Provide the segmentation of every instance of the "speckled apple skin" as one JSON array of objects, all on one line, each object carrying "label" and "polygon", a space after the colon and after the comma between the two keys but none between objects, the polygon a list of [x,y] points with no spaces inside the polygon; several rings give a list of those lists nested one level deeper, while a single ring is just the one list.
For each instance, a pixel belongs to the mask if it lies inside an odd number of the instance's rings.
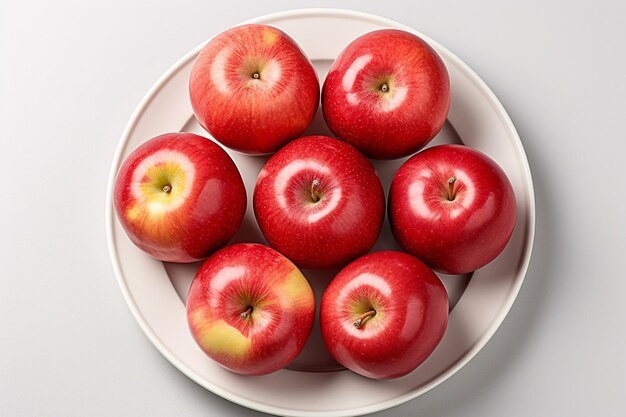
[{"label": "speckled apple skin", "polygon": [[[191,334],[202,350],[211,358],[230,371],[246,375],[261,375],[274,372],[286,366],[302,351],[311,331],[315,315],[315,302],[313,292],[306,279],[294,264],[273,249],[259,244],[237,244],[221,249],[206,260],[195,276],[188,294],[187,305],[187,317]],[[249,306],[254,307],[247,318],[240,316]]]},{"label": "speckled apple skin", "polygon": [[[418,257],[435,270],[450,274],[466,274],[489,264],[504,250],[512,235],[516,221],[516,200],[512,186],[506,174],[498,164],[480,151],[461,145],[439,145],[427,149],[415,155],[401,166],[393,178],[388,199],[390,224],[395,238],[406,251]],[[448,200],[449,178],[455,178],[453,185],[454,199]]]},{"label": "speckled apple skin", "polygon": [[[136,246],[154,258],[164,261],[181,263],[197,261],[205,258],[215,250],[225,245],[235,234],[241,225],[247,206],[246,192],[241,175],[231,158],[220,146],[208,139],[191,133],[168,133],[146,141],[136,149],[124,160],[116,178],[114,189],[114,207],[119,221],[127,235]],[[148,169],[159,169],[159,165],[168,164],[175,165],[174,172],[162,174],[173,176],[170,180],[178,178],[180,186],[186,188],[180,196],[175,186],[171,193],[172,201],[163,201],[157,190],[146,190],[151,180],[144,171]]]},{"label": "speckled apple skin", "polygon": [[[372,163],[351,145],[333,138],[322,136],[308,136],[294,140],[270,158],[258,176],[253,197],[254,212],[259,226],[269,244],[301,267],[307,268],[324,269],[341,267],[353,259],[368,252],[374,245],[381,231],[385,210],[384,192],[379,178]],[[310,195],[312,181],[319,180],[319,202],[311,202]]]},{"label": "speckled apple skin", "polygon": [[[366,255],[350,263],[331,281],[322,298],[320,310],[321,329],[324,341],[331,355],[340,363],[354,372],[373,379],[388,379],[401,377],[413,371],[430,356],[444,335],[448,320],[448,297],[444,286],[434,272],[416,258],[407,254],[393,251],[386,251]],[[372,308],[376,311],[375,315],[367,319],[359,328],[353,324],[364,312]]]},{"label": "speckled apple skin", "polygon": [[318,78],[312,64],[294,40],[281,30],[267,25],[249,24],[232,28],[212,38],[199,54],[192,67],[189,83],[189,94],[194,113],[199,123],[218,141],[231,149],[250,154],[264,154],[274,152],[287,142],[301,135],[313,120],[319,105],[320,89]]},{"label": "speckled apple skin", "polygon": [[[343,50],[334,62],[324,82],[322,92],[322,108],[325,121],[335,136],[353,145],[371,159],[395,159],[407,156],[420,150],[434,138],[441,129],[446,119],[450,104],[450,85],[448,73],[443,61],[429,44],[417,36],[405,31],[393,29],[384,29],[368,33],[356,39]],[[379,89],[384,81],[389,91],[383,92]]]}]

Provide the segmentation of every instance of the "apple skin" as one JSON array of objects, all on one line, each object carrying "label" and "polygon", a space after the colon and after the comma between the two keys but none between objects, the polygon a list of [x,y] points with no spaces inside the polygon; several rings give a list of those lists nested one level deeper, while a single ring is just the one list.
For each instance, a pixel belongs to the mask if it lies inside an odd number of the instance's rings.
[{"label": "apple skin", "polygon": [[279,29],[267,25],[250,24],[233,27],[211,39],[197,57],[192,68],[189,81],[189,93],[193,110],[198,121],[217,141],[230,148],[247,154],[264,154],[274,152],[287,142],[301,135],[313,120],[319,104],[320,88],[316,73],[310,61],[294,40]]},{"label": "apple skin", "polygon": [[353,147],[342,141],[324,136],[307,136],[292,141],[270,158],[259,174],[253,196],[253,206],[258,225],[269,244],[302,268],[324,269],[337,268],[372,249],[379,235],[384,219],[385,207],[384,192],[379,178],[372,163]]},{"label": "apple skin", "polygon": [[307,280],[293,263],[271,248],[258,244],[236,244],[222,249],[214,254],[205,261],[192,281],[187,300],[187,317],[190,331],[195,341],[208,356],[230,371],[245,375],[261,375],[274,372],[288,365],[302,350],[310,334],[315,316],[315,302],[313,292]]},{"label": "apple skin", "polygon": [[[388,379],[400,377],[409,373],[419,366],[434,350],[444,335],[448,320],[448,297],[444,286],[434,272],[418,259],[405,253],[390,251],[373,253],[359,258],[348,265],[332,280],[323,295],[320,308],[320,322],[323,339],[330,353],[340,364],[361,375],[375,379]],[[373,316],[364,319],[358,328],[356,321],[370,310],[376,311]]]},{"label": "apple skin", "polygon": [[[462,145],[440,145],[426,149],[412,157],[401,166],[392,180],[388,203],[390,225],[395,238],[406,251],[418,257],[435,270],[449,274],[465,274],[485,266],[501,253],[510,239],[516,222],[516,200],[512,186],[507,176],[497,163],[479,151]],[[454,184],[449,184],[450,178],[455,178]]]},{"label": "apple skin", "polygon": [[324,82],[322,92],[322,108],[325,121],[335,136],[353,145],[371,159],[395,159],[407,156],[421,149],[437,135],[446,120],[450,103],[450,89],[448,73],[444,63],[434,50],[422,39],[408,32],[394,29],[384,29],[367,33],[351,42],[340,54],[334,62]]},{"label": "apple skin", "polygon": [[[132,242],[149,255],[161,261],[185,263],[204,259],[215,250],[225,245],[235,234],[239,228],[246,210],[247,201],[246,192],[240,173],[231,158],[220,146],[208,139],[191,133],[169,133],[152,138],[135,149],[123,162],[116,178],[114,189],[114,208],[121,225]],[[167,185],[171,190],[164,190]]]}]

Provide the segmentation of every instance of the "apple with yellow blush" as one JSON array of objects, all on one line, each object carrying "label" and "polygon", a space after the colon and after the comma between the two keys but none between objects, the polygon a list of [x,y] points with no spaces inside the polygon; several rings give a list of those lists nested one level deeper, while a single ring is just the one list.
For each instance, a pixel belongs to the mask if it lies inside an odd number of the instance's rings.
[{"label": "apple with yellow blush", "polygon": [[190,133],[168,133],[153,138],[143,143],[124,160],[116,178],[114,190],[114,208],[121,225],[132,242],[147,254],[161,261],[186,263],[203,259],[227,243],[235,234],[239,228],[246,210],[247,201],[245,188],[240,173],[231,158],[219,145],[204,137]]},{"label": "apple with yellow blush", "polygon": [[313,292],[307,280],[296,266],[284,256],[267,246],[251,243],[240,243],[221,249],[206,260],[195,275],[189,290],[186,308],[189,328],[194,340],[208,356],[230,371],[245,375],[262,375],[271,373],[285,367],[298,356],[307,341],[313,325],[315,314],[315,301]]},{"label": "apple with yellow blush", "polygon": [[312,122],[319,106],[320,88],[316,72],[310,61],[294,39],[280,29],[266,25],[248,24],[234,27],[217,35],[206,44],[194,62],[189,79],[189,95],[194,114],[200,125],[218,141],[229,148],[250,154],[265,154],[274,152],[289,141],[301,135]]}]

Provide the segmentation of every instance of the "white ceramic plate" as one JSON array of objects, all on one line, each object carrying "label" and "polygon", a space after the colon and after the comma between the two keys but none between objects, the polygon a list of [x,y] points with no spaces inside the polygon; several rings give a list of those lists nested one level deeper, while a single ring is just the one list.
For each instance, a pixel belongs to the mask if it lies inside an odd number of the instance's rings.
[{"label": "white ceramic plate", "polygon": [[[284,30],[296,40],[314,64],[322,83],[333,60],[348,43],[363,33],[382,28],[399,28],[416,33],[430,43],[445,61],[450,75],[452,100],[447,124],[433,143],[461,142],[484,152],[497,161],[510,177],[517,199],[517,223],[512,239],[503,253],[492,263],[470,276],[441,276],[449,292],[452,306],[447,331],[441,343],[427,361],[411,374],[392,381],[373,381],[341,369],[325,351],[317,326],[303,352],[287,369],[262,377],[243,377],[226,371],[206,357],[195,344],[188,331],[184,304],[188,287],[199,264],[181,265],[161,263],[145,255],[132,245],[117,222],[112,206],[112,192],[116,173],[125,157],[135,148],[153,136],[172,131],[191,131],[208,136],[195,121],[188,98],[187,81],[193,61],[203,45],[197,47],[183,57],[156,83],[136,109],[121,139],[111,168],[106,209],[107,232],[111,257],[120,287],[133,314],[150,340],[169,361],[197,383],[222,397],[250,408],[274,414],[301,416],[343,416],[370,413],[394,406],[418,396],[444,381],[466,364],[490,339],[505,318],[520,289],[530,258],[534,233],[534,196],[530,171],[521,142],[508,115],[493,93],[471,69],[444,47],[412,29],[396,22],[372,15],[340,10],[315,9],[279,13],[257,18],[249,22],[269,24]],[[233,242],[250,241],[264,242],[254,219],[251,201],[256,176],[268,157],[250,157],[229,151],[242,173],[248,193],[249,205],[243,225]],[[320,272],[304,270],[319,299],[334,271]],[[387,192],[394,172],[404,160],[374,162]],[[374,250],[398,249],[386,222]],[[307,133],[329,134],[318,111],[318,116]]]}]

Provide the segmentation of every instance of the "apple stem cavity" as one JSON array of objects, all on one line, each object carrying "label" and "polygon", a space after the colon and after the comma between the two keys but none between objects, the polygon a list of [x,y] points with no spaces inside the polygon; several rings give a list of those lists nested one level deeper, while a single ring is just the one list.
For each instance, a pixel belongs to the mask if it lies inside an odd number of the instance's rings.
[{"label": "apple stem cavity", "polygon": [[162,189],[163,192],[167,194],[169,194],[171,192],[172,188],[170,185],[164,185]]},{"label": "apple stem cavity", "polygon": [[360,328],[364,323],[367,319],[375,315],[376,315],[376,311],[374,309],[370,309],[372,310],[367,311],[357,318],[353,323],[356,328]]},{"label": "apple stem cavity", "polygon": [[251,314],[253,310],[254,309],[250,306],[248,306],[246,310],[240,314],[241,319],[247,319]]},{"label": "apple stem cavity", "polygon": [[320,184],[320,180],[316,178],[312,182],[310,191],[310,195],[312,202],[316,203],[320,200],[319,189]]},{"label": "apple stem cavity", "polygon": [[452,177],[448,179],[448,193],[447,197],[449,201],[453,201],[455,198],[456,194],[454,189],[454,185],[457,179],[454,177]]},{"label": "apple stem cavity", "polygon": [[381,91],[384,92],[388,92],[389,90],[389,86],[385,83],[383,83],[380,87]]},{"label": "apple stem cavity", "polygon": [[260,74],[257,72],[255,72],[252,74],[252,78],[257,79],[261,78],[260,77]]}]

